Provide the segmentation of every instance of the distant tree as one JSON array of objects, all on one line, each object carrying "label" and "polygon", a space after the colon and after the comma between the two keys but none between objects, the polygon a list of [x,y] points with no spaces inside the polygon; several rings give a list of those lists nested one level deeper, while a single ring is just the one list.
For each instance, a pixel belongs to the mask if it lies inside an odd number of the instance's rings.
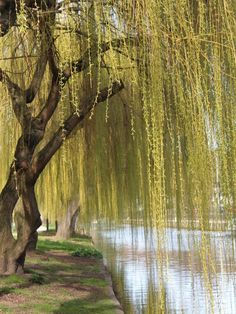
[{"label": "distant tree", "polygon": [[76,235],[77,231],[78,221],[80,209],[78,200],[71,200],[65,214],[59,222],[57,231],[56,236],[58,238],[63,239],[67,239],[72,237]]}]

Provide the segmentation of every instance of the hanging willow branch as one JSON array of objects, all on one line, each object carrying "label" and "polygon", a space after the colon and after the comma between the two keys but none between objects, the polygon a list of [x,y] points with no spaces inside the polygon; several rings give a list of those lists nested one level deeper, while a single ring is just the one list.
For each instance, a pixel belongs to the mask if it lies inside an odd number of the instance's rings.
[{"label": "hanging willow branch", "polygon": [[87,100],[83,105],[84,110],[81,113],[73,112],[68,119],[64,121],[63,125],[57,130],[55,134],[45,147],[35,156],[32,162],[32,165],[34,180],[36,180],[43,170],[47,164],[63,143],[69,136],[74,129],[83,121],[88,114],[94,107],[96,105],[107,100],[107,99],[112,97],[121,91],[124,87],[123,82],[114,82],[111,87],[108,87],[100,91],[99,96],[96,95]]},{"label": "hanging willow branch", "polygon": [[[90,66],[91,62],[91,60],[96,61],[99,54],[103,54],[110,50],[111,48],[115,49],[120,48],[127,45],[127,41],[130,44],[135,46],[135,37],[132,37],[128,38],[118,38],[114,39],[110,42],[104,42],[99,45],[96,43],[90,48],[86,51],[80,59],[76,61],[73,61],[70,67],[63,71],[63,74],[61,79],[62,83],[66,82],[70,76],[74,73],[78,73],[85,70],[86,69]],[[120,53],[123,53],[119,50],[116,50]]]}]

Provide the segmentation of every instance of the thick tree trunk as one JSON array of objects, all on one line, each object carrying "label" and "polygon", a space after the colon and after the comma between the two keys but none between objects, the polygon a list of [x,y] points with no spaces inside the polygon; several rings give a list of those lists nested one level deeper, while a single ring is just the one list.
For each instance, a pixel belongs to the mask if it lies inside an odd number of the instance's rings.
[{"label": "thick tree trunk", "polygon": [[[24,224],[24,212],[23,208],[20,208],[19,210],[18,208],[14,216],[14,220],[16,228],[17,234],[19,234],[21,229]],[[28,251],[32,251],[36,249],[37,245],[38,237],[38,232],[36,231],[33,233],[32,233],[29,239],[26,250]]]},{"label": "thick tree trunk", "polygon": [[33,233],[30,238],[27,245],[27,251],[32,251],[36,250],[38,238],[38,233],[37,231]]},{"label": "thick tree trunk", "polygon": [[16,243],[17,243],[12,234],[12,215],[13,211],[18,199],[18,196],[15,184],[14,173],[13,169],[11,169],[10,175],[8,180],[0,196],[0,218],[1,216],[0,225],[0,241],[1,245],[0,248],[0,274],[5,274],[17,272],[19,267],[18,263],[18,259],[21,254],[16,254]]},{"label": "thick tree trunk", "polygon": [[79,212],[79,208],[78,201],[71,201],[69,204],[67,211],[64,216],[59,222],[56,237],[63,239],[67,239],[75,235],[76,233],[76,229]]},{"label": "thick tree trunk", "polygon": [[0,225],[0,274],[10,274],[23,272],[24,265],[27,246],[32,235],[34,234],[41,223],[40,216],[36,205],[35,204],[34,190],[33,186],[28,187],[23,189],[22,197],[23,197],[23,206],[22,216],[18,219],[17,234],[17,239],[14,238],[12,232],[12,218],[14,209],[19,198],[18,192],[16,188],[16,182],[13,168],[11,169],[9,178],[0,196],[0,218],[1,216]]}]

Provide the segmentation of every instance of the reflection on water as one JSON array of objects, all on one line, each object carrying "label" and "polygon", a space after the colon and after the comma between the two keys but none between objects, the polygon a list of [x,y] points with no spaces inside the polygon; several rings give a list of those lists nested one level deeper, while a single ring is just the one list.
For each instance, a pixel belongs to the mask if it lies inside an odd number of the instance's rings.
[{"label": "reflection on water", "polygon": [[[158,308],[160,304],[159,296],[165,294],[165,312],[172,313],[217,313],[236,314],[236,241],[230,232],[207,232],[183,230],[179,230],[172,228],[165,229],[164,235],[165,241],[162,240],[161,248],[157,253],[157,242],[152,229],[147,232],[141,227],[136,227],[132,232],[130,226],[125,226],[114,230],[106,230],[96,227],[93,236],[97,247],[102,251],[113,276],[113,280],[124,307],[126,313],[159,313]],[[162,269],[164,286],[160,287],[160,266]],[[158,263],[158,256],[164,256],[165,264]]]}]

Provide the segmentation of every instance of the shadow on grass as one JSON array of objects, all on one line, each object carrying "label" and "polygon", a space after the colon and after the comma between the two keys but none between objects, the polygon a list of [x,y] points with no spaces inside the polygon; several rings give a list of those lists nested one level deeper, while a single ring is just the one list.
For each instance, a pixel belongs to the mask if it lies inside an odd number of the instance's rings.
[{"label": "shadow on grass", "polygon": [[14,289],[22,288],[26,288],[30,286],[31,284],[28,280],[28,279],[21,275],[13,274],[14,275],[4,276],[0,276],[0,297],[5,295],[13,293],[16,290]]},{"label": "shadow on grass", "polygon": [[56,231],[54,230],[50,230],[46,231],[41,231],[40,230],[39,235],[43,237],[44,236],[55,236],[56,235]]},{"label": "shadow on grass", "polygon": [[113,304],[112,304],[111,300],[107,299],[98,299],[100,300],[88,299],[83,300],[77,299],[73,299],[75,300],[68,301],[61,304],[59,308],[52,313],[57,314],[78,314],[76,313],[83,314],[93,313],[100,314],[114,314],[117,309],[117,307]]},{"label": "shadow on grass", "polygon": [[62,263],[53,263],[52,261],[46,262],[42,262],[38,264],[32,265],[28,265],[29,268],[26,269],[26,273],[31,274],[30,282],[33,284],[42,284],[61,283],[59,284],[68,283],[80,283],[80,285],[91,286],[97,288],[99,288],[107,286],[107,282],[105,281],[103,272],[101,272],[97,264],[92,260],[87,260],[85,265],[79,265],[70,261],[67,265],[65,261]]},{"label": "shadow on grass", "polygon": [[6,295],[12,293],[14,290],[14,288],[10,287],[4,287],[0,288],[0,297],[3,297],[1,296]]}]

